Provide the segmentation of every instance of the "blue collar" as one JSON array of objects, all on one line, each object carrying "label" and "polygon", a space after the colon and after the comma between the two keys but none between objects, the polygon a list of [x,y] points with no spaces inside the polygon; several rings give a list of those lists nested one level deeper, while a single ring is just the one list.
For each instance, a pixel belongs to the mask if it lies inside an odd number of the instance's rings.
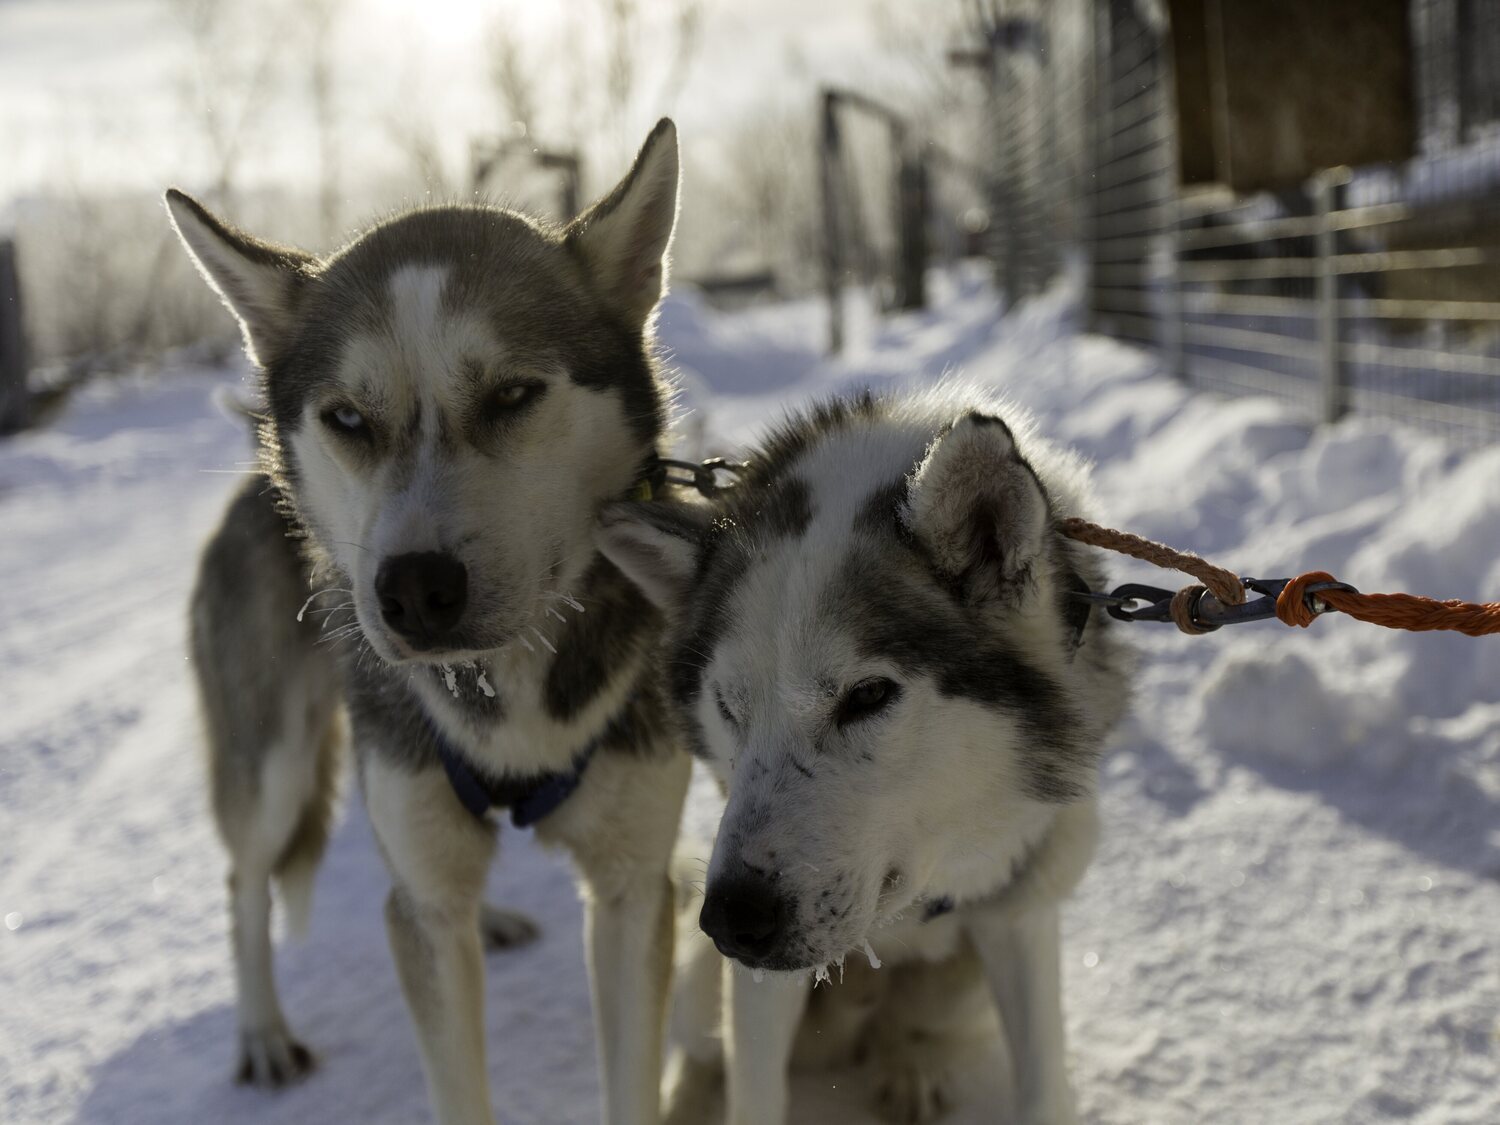
[{"label": "blue collar", "polygon": [[460,802],[476,819],[487,822],[492,810],[509,809],[512,825],[522,829],[532,827],[560,807],[580,786],[583,774],[595,753],[604,742],[616,736],[629,734],[631,723],[630,712],[636,697],[633,692],[619,711],[575,756],[568,770],[516,776],[507,774],[491,775],[477,770],[452,743],[429,715],[427,719],[437,752],[451,786]]}]

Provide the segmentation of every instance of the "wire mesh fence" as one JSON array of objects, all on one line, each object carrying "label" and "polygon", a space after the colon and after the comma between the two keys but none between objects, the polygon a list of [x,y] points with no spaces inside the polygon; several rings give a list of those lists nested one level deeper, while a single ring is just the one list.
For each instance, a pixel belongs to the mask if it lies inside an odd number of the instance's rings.
[{"label": "wire mesh fence", "polygon": [[[1015,216],[996,225],[996,274],[1011,297],[1036,292],[1063,262],[1062,246],[1081,242],[1088,260],[1087,312],[1093,329],[1158,350],[1169,369],[1193,385],[1230,392],[1280,394],[1326,420],[1351,410],[1381,413],[1482,441],[1500,438],[1500,79],[1482,49],[1500,33],[1500,7],[1473,0],[1395,0],[1383,6],[1401,25],[1388,34],[1410,57],[1410,136],[1408,159],[1314,170],[1297,182],[1256,190],[1229,186],[1260,171],[1246,158],[1227,176],[1222,151],[1208,174],[1194,175],[1196,131],[1225,128],[1224,99],[1201,99],[1193,54],[1175,48],[1168,5],[1142,0],[1072,0],[1031,9],[1034,35],[1051,48],[1036,55],[1005,41],[997,47],[995,208]],[[1170,4],[1172,15],[1195,7]],[[1237,155],[1253,151],[1252,136]]]}]

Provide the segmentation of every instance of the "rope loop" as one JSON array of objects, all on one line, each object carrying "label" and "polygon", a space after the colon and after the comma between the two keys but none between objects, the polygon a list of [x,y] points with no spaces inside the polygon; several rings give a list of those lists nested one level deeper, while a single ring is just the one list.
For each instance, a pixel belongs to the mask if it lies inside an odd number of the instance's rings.
[{"label": "rope loop", "polygon": [[1288,626],[1307,628],[1319,616],[1320,611],[1314,603],[1314,599],[1330,606],[1327,595],[1334,591],[1326,591],[1313,597],[1307,596],[1306,589],[1311,584],[1337,581],[1332,575],[1320,570],[1303,574],[1289,581],[1276,599],[1276,614],[1278,619]]},{"label": "rope loop", "polygon": [[1181,632],[1190,635],[1203,635],[1217,630],[1219,625],[1201,625],[1193,618],[1200,596],[1209,591],[1205,585],[1191,585],[1181,588],[1173,597],[1170,604],[1171,619]]},{"label": "rope loop", "polygon": [[1233,572],[1212,564],[1192,552],[1179,551],[1162,544],[1128,533],[1105,528],[1080,518],[1073,517],[1059,521],[1058,525],[1063,534],[1080,542],[1125,554],[1165,569],[1175,569],[1198,579],[1223,605],[1239,605],[1245,601],[1244,587],[1239,577]]},{"label": "rope loop", "polygon": [[[1325,571],[1312,571],[1287,581],[1275,598],[1275,617],[1286,625],[1305,628],[1330,609],[1365,622],[1404,631],[1456,631],[1472,637],[1500,634],[1500,602],[1474,603],[1457,599],[1441,600],[1403,593],[1366,595],[1344,584]],[[1170,618],[1182,632],[1195,636],[1216,630],[1219,624],[1203,626],[1193,619],[1201,597],[1209,592],[1225,607],[1245,604],[1245,583],[1234,572],[1215,566],[1194,553],[1177,550],[1136,535],[1105,528],[1076,517],[1058,522],[1059,532],[1077,542],[1121,553],[1166,569],[1174,569],[1195,577],[1203,584],[1184,587],[1170,598]],[[1251,613],[1240,618],[1244,621],[1258,616]]]}]

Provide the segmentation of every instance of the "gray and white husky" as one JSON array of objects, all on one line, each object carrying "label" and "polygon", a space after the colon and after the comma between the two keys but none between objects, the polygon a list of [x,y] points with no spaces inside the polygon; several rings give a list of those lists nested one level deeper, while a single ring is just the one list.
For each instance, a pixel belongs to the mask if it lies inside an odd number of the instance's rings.
[{"label": "gray and white husky", "polygon": [[[193,648],[208,718],[215,810],[232,858],[231,895],[245,1077],[274,1083],[305,1069],[311,1058],[289,1033],[272,985],[268,879],[275,874],[301,902],[326,833],[342,700],[347,709],[365,803],[394,885],[385,908],[389,936],[438,1118],[448,1125],[493,1121],[483,1052],[481,926],[504,941],[527,936],[526,920],[481,906],[481,891],[497,839],[492,806],[525,813],[544,842],[568,847],[580,872],[606,1122],[654,1123],[672,948],[669,861],[689,769],[655,657],[662,617],[593,545],[600,508],[632,492],[663,443],[669,395],[652,356],[653,315],[663,290],[679,180],[675,128],[661,121],[621,184],[568,227],[554,231],[499,207],[432,207],[389,219],[326,259],[264,242],[232,228],[182,193],[168,192],[170,216],[201,271],[239,320],[268,405],[260,437],[266,471],[243,490],[205,556],[192,611]],[[337,669],[297,611],[308,596],[308,572],[339,606],[348,639]],[[306,537],[302,556],[286,538],[289,528]]]},{"label": "gray and white husky", "polygon": [[[1054,525],[1086,505],[1086,473],[1078,460],[1038,439],[1020,413],[950,386],[916,397],[837,400],[790,420],[751,456],[744,482],[713,507],[617,504],[602,516],[600,546],[673,617],[673,691],[728,792],[708,872],[700,927],[733,963],[725,978],[724,1049],[730,1117],[734,1125],[781,1123],[786,1112],[788,1059],[808,995],[807,976],[852,954],[893,962],[912,957],[939,961],[976,953],[1007,1037],[1020,1122],[1071,1122],[1059,981],[1059,902],[1085,873],[1096,839],[1095,779],[1103,742],[1124,709],[1127,673],[1104,616],[1069,594],[1099,588],[1103,577],[1093,552],[1063,537]],[[913,1060],[909,1053],[879,1064],[918,1070],[884,1109],[903,1120],[929,1120],[946,1101],[940,1057]],[[682,1037],[689,1057],[675,1077],[713,1065],[714,1040],[705,1026]],[[800,972],[799,984],[757,979],[764,973]],[[716,974],[688,969],[688,979],[711,990]],[[715,1002],[701,998],[685,1007],[714,1017]]]}]

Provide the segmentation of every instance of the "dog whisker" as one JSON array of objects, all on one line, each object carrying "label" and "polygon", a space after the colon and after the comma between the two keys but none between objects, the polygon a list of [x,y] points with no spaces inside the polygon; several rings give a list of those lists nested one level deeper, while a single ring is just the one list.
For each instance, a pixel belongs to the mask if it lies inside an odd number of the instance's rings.
[{"label": "dog whisker", "polygon": [[344,588],[328,587],[313,592],[302,605],[296,616],[296,621],[301,622],[310,605],[319,597],[325,594],[332,593],[353,594],[352,590]]}]

